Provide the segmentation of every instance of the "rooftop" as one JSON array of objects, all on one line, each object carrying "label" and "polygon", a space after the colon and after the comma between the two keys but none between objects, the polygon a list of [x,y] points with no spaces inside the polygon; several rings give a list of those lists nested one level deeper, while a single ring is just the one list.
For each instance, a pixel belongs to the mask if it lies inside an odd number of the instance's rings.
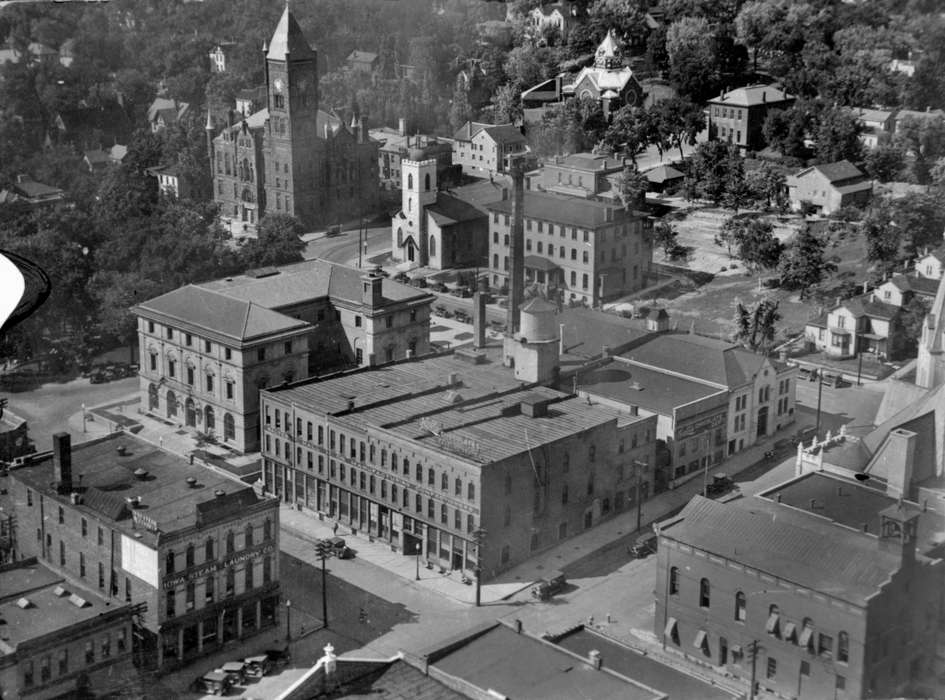
[{"label": "rooftop", "polygon": [[794,100],[793,96],[773,85],[758,84],[738,88],[725,93],[717,98],[710,99],[709,103],[747,107],[764,104],[774,104]]},{"label": "rooftop", "polygon": [[[465,359],[464,351],[409,360],[323,379],[305,380],[285,388],[269,388],[265,393],[287,403],[335,416],[353,426],[384,429],[419,446],[466,458],[471,462],[485,464],[505,459],[619,419],[622,426],[628,418],[614,410],[598,406],[588,406],[585,401],[550,388],[523,386],[508,368],[502,367],[499,347],[483,351],[478,364]],[[548,402],[547,416],[531,417],[521,413],[520,404],[526,400]]]},{"label": "rooftop", "polygon": [[846,159],[832,163],[815,165],[813,168],[823,174],[829,182],[836,183],[851,179],[864,177],[864,173]]},{"label": "rooftop", "polygon": [[507,125],[487,126],[482,130],[497,142],[506,144],[516,142],[525,142],[526,140],[520,129],[512,124]]},{"label": "rooftop", "polygon": [[0,656],[13,653],[22,643],[58,632],[75,624],[95,619],[107,612],[123,609],[122,603],[111,603],[90,591],[78,588],[34,560],[17,563],[14,568],[5,567],[0,572],[0,617],[3,621],[3,635],[0,639]]},{"label": "rooftop", "polygon": [[940,281],[940,280],[920,276],[916,273],[911,274],[897,274],[888,281],[902,291],[912,291],[921,296],[935,297]]},{"label": "rooftop", "polygon": [[493,178],[458,187],[448,190],[450,194],[472,205],[485,214],[488,214],[488,205],[502,198],[504,189],[511,190],[512,184],[511,179],[505,176],[494,176]]},{"label": "rooftop", "polygon": [[900,307],[880,301],[875,298],[875,294],[871,293],[870,294],[849,299],[842,301],[840,305],[833,308],[845,308],[856,317],[864,316],[890,320],[899,313]]},{"label": "rooftop", "polygon": [[[524,214],[527,218],[543,220],[557,224],[592,229],[627,220],[626,211],[621,207],[616,207],[611,203],[580,199],[555,194],[526,191],[524,195]],[[511,215],[512,211],[512,199],[505,199],[487,205],[488,210]]]},{"label": "rooftop", "polygon": [[441,226],[479,219],[481,218],[485,225],[487,215],[471,204],[449,193],[439,192],[435,202],[426,209],[437,224]]},{"label": "rooftop", "polygon": [[494,628],[463,644],[431,664],[436,669],[471,683],[479,687],[516,700],[573,700],[577,698],[593,698],[597,700],[646,700],[658,698],[659,694],[645,687],[606,671],[595,669],[590,663],[556,647],[552,644],[517,632],[499,623]]},{"label": "rooftop", "polygon": [[[196,526],[199,513],[202,520],[228,517],[236,509],[245,509],[259,501],[252,488],[206,470],[195,468],[189,461],[158,448],[130,434],[120,433],[72,446],[72,472],[75,486],[72,490],[82,494],[79,504],[70,506],[79,511],[88,511],[113,522],[113,527],[151,547],[156,546],[160,533],[170,533]],[[10,476],[49,498],[70,504],[70,495],[56,492],[52,453],[42,453],[25,465],[10,472]],[[141,498],[139,507],[129,507],[129,499]],[[186,481],[189,476],[199,480],[192,486]],[[118,446],[125,447],[124,454],[119,454]]]},{"label": "rooftop", "polygon": [[342,658],[336,662],[342,675],[347,673],[345,666],[350,663],[354,666],[367,666],[369,670],[358,677],[346,679],[332,697],[353,700],[363,699],[368,700],[459,700],[468,697],[451,689],[439,681],[428,676],[402,659],[374,664],[366,664],[358,660],[349,660]]},{"label": "rooftop", "polygon": [[288,57],[294,60],[314,58],[315,54],[304,35],[287,3],[283,13],[268,45],[267,59],[283,61]]},{"label": "rooftop", "polygon": [[560,311],[557,317],[558,323],[564,326],[564,360],[572,359],[583,360],[600,355],[605,344],[612,353],[620,353],[632,344],[640,342],[654,333],[645,327],[645,322],[635,319],[627,319],[617,315],[596,310],[579,308],[567,309]]}]

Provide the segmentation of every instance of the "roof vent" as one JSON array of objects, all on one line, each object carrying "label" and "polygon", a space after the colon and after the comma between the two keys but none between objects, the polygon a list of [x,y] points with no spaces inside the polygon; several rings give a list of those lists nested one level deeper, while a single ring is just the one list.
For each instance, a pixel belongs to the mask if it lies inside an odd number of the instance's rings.
[{"label": "roof vent", "polygon": [[142,468],[137,468],[133,473],[136,479],[143,481],[147,479],[148,475],[148,471]]},{"label": "roof vent", "polygon": [[246,276],[257,279],[273,276],[279,274],[278,268],[270,266],[246,271]]},{"label": "roof vent", "polygon": [[643,389],[642,385],[637,381],[634,381],[630,383],[629,388],[636,391],[642,391]]},{"label": "roof vent", "polygon": [[214,491],[214,496],[217,498],[221,498],[225,496],[226,495],[225,491],[221,489],[218,489]]},{"label": "roof vent", "polygon": [[127,455],[127,449],[125,445],[118,445],[116,449],[117,454],[121,456],[123,456]]},{"label": "roof vent", "polygon": [[33,606],[32,602],[26,597],[21,597],[16,602],[17,606],[22,609],[27,609]]},{"label": "roof vent", "polygon": [[197,480],[195,477],[191,476],[192,477],[187,477],[186,482],[190,488],[195,488],[197,484]]},{"label": "roof vent", "polygon": [[53,594],[58,597],[62,597],[68,595],[69,595],[69,591],[62,586],[58,585],[53,589]]},{"label": "roof vent", "polygon": [[134,496],[132,497],[126,497],[126,502],[131,508],[135,509],[140,508],[141,504],[141,496]]},{"label": "roof vent", "polygon": [[447,404],[457,404],[463,401],[462,395],[456,391],[450,390],[445,393],[444,397]]},{"label": "roof vent", "polygon": [[87,607],[91,605],[88,601],[81,597],[75,594],[71,594],[68,599],[70,603],[79,608]]}]

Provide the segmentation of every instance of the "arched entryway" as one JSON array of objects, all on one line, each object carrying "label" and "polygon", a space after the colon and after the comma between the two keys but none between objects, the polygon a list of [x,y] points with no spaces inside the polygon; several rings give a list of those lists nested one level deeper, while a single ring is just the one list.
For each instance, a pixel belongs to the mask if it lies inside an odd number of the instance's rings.
[{"label": "arched entryway", "polygon": [[157,410],[159,406],[159,393],[158,388],[155,384],[151,383],[148,389],[148,406],[149,410]]},{"label": "arched entryway", "polygon": [[212,406],[208,405],[205,408],[205,429],[208,433],[215,430],[215,415]]},{"label": "arched entryway", "polygon": [[188,397],[185,403],[185,424],[190,427],[196,427],[196,411],[194,402],[192,398]]},{"label": "arched entryway", "polygon": [[234,440],[235,438],[235,422],[232,415],[229,413],[225,413],[223,421],[223,436],[225,441]]},{"label": "arched entryway", "polygon": [[166,401],[167,403],[166,407],[167,417],[172,418],[177,416],[177,401],[175,393],[171,390],[168,390],[166,397]]},{"label": "arched entryway", "polygon": [[759,409],[757,416],[757,437],[762,437],[767,435],[768,415],[768,406],[764,406]]}]

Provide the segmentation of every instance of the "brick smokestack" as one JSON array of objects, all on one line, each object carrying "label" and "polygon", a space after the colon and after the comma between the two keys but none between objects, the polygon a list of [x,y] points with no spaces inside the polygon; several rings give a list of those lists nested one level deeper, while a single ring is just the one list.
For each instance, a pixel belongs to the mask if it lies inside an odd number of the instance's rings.
[{"label": "brick smokestack", "polygon": [[486,326],[487,322],[486,313],[486,302],[487,292],[485,279],[480,278],[478,281],[478,288],[474,295],[473,306],[474,347],[478,349],[485,347],[486,343]]},{"label": "brick smokestack", "polygon": [[520,307],[524,299],[524,160],[520,157],[510,157],[510,170],[513,182],[512,205],[512,219],[510,241],[510,260],[509,291],[507,315],[507,333],[511,336],[520,331]]},{"label": "brick smokestack", "polygon": [[53,435],[53,454],[54,476],[57,487],[61,492],[71,490],[72,482],[71,459],[71,438],[69,433],[65,432],[60,432]]}]

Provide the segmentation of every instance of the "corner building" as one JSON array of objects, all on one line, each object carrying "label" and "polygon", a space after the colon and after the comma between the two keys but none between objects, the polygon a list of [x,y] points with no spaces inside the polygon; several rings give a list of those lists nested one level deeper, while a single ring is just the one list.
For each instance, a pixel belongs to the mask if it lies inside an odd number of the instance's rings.
[{"label": "corner building", "polygon": [[196,467],[129,434],[117,434],[71,447],[68,433],[53,435],[53,453],[40,453],[9,475],[17,516],[19,555],[36,558],[51,569],[80,581],[111,602],[145,604],[135,629],[136,660],[156,670],[166,671],[275,625],[280,596],[278,558],[279,513],[277,500],[258,496],[253,489]]},{"label": "corner building", "polygon": [[651,480],[655,454],[656,418],[624,415],[520,378],[502,363],[500,346],[474,350],[463,347],[450,354],[405,361],[262,391],[261,401],[265,490],[317,517],[328,518],[387,542],[406,557],[420,554],[429,565],[474,575],[479,568],[483,581],[631,506],[631,500]]}]

